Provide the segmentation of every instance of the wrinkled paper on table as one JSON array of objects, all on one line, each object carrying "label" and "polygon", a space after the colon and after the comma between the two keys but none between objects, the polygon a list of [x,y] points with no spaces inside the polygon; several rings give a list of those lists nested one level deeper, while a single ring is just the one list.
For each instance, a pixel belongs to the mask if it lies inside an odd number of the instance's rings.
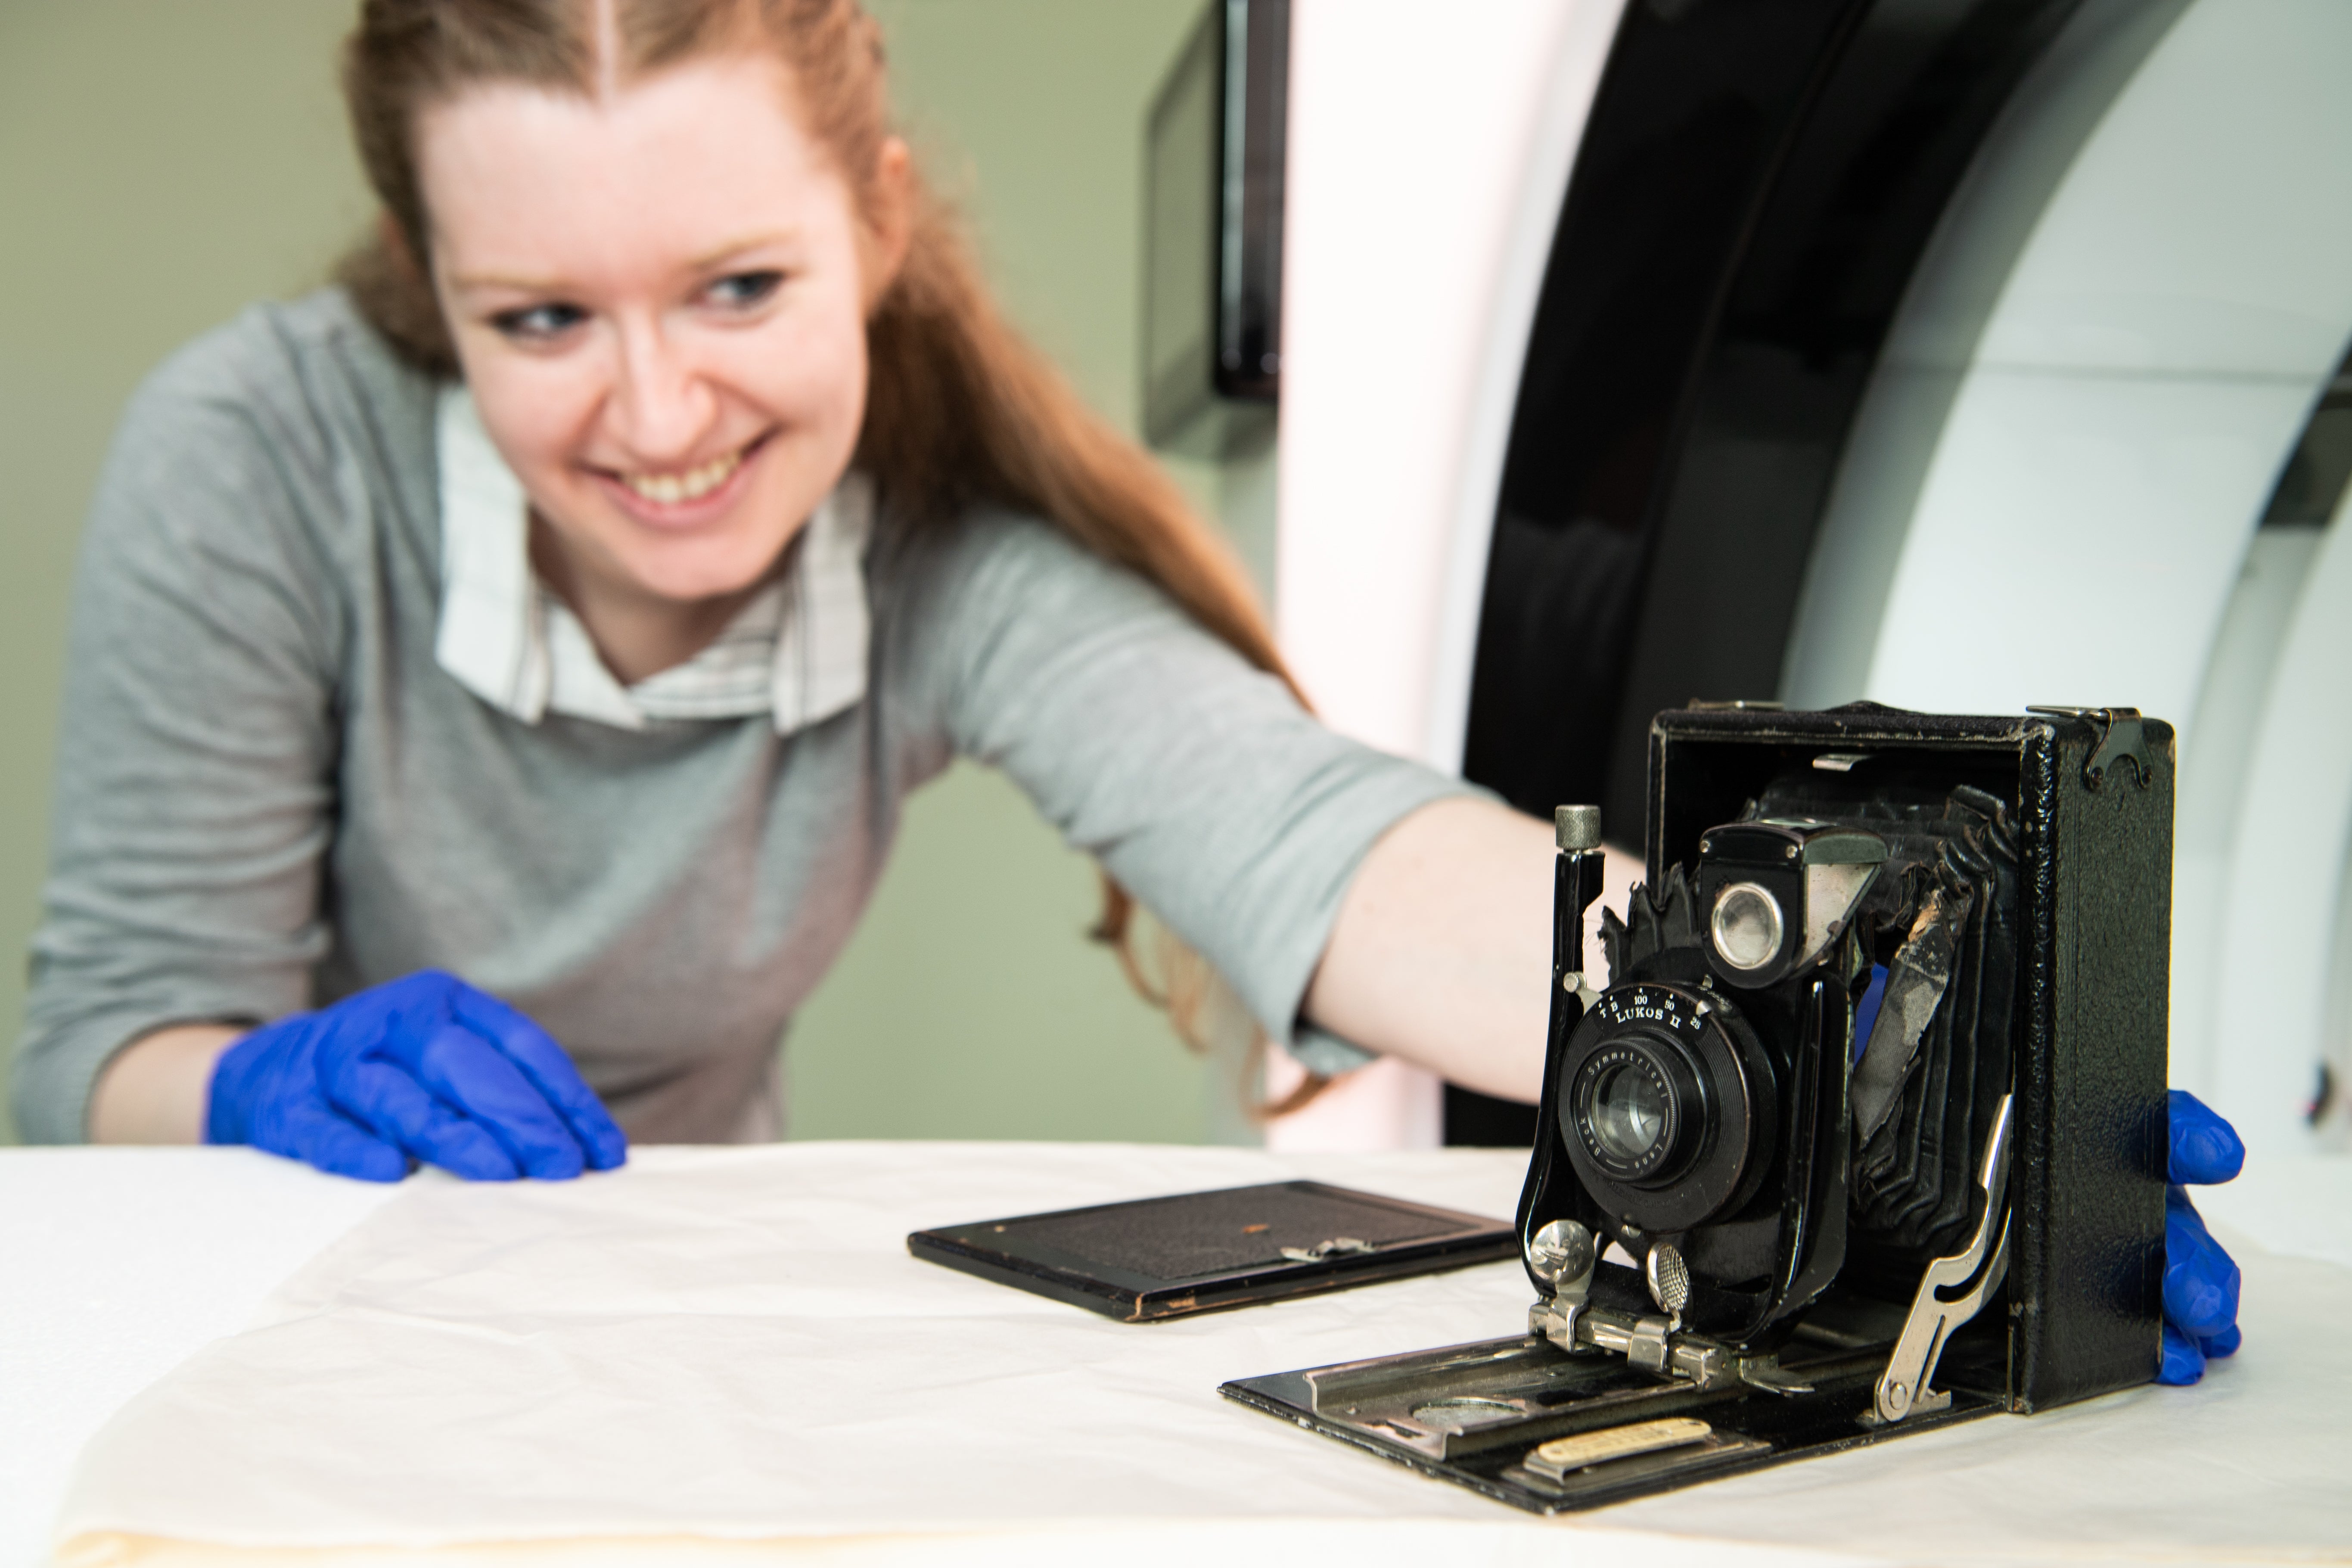
[{"label": "wrinkled paper on table", "polygon": [[1302,1174],[1489,1215],[1511,1213],[1525,1155],[1470,1151],[1281,1159],[1256,1151],[1106,1145],[807,1143],[753,1149],[639,1149],[625,1170],[568,1183],[469,1185],[427,1172],[279,1289],[247,1331],[209,1345],[122,1410],[85,1450],[59,1525],[65,1564],[457,1562],[1076,1561],[1151,1542],[1150,1556],[1209,1553],[1624,1563],[2303,1558],[2352,1546],[2352,1370],[2286,1347],[2327,1344],[2352,1309],[2352,1269],[2246,1251],[2247,1352],[2192,1390],[2145,1389],[2027,1419],[2003,1416],[1580,1516],[1543,1521],[1223,1400],[1225,1379],[1509,1334],[1522,1328],[1529,1290],[1515,1262],[1151,1325],[1129,1325],[912,1258],[903,1242],[911,1229]]}]

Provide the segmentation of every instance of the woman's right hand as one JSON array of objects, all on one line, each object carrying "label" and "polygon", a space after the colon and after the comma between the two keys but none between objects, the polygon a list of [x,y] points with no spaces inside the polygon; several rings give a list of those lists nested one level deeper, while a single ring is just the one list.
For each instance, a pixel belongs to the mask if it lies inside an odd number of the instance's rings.
[{"label": "woman's right hand", "polygon": [[562,1179],[620,1165],[627,1140],[558,1044],[525,1015],[441,972],[425,971],[371,988],[320,1010],[285,1017],[249,1033],[222,1054],[210,1077],[204,1136],[208,1144],[250,1144],[343,1175],[381,1182],[399,1181],[417,1160],[472,1180]]}]

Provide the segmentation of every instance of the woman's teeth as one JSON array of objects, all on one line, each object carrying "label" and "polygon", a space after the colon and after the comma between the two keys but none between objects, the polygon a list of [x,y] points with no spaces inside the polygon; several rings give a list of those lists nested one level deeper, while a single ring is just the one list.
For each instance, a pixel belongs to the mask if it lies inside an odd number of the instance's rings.
[{"label": "woman's teeth", "polygon": [[740,450],[723,456],[696,468],[671,474],[628,473],[622,476],[624,483],[638,495],[657,504],[674,505],[697,500],[721,486],[742,462],[742,454]]}]

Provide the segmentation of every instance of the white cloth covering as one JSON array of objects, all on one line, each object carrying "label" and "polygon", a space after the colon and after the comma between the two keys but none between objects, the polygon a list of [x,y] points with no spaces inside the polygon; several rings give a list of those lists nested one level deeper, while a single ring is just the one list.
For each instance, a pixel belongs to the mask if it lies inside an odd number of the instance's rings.
[{"label": "white cloth covering", "polygon": [[245,1332],[215,1342],[125,1408],[86,1449],[62,1516],[62,1563],[642,1562],[1249,1560],[1689,1563],[2272,1561],[2337,1556],[2352,1542],[2352,1443],[2343,1418],[2352,1378],[2329,1331],[2352,1309],[2352,1269],[2231,1238],[2246,1267],[2247,1351],[2192,1390],[2144,1389],[2030,1418],[1997,1417],[1563,1521],[1538,1521],[1219,1399],[1223,1378],[1509,1333],[1524,1318],[1527,1285],[1511,1264],[1147,1327],[1129,1326],[913,1260],[907,1230],[998,1215],[1307,1173],[1488,1213],[1508,1213],[1521,1161],[1477,1151],[1287,1162],[1255,1152],[1119,1146],[810,1144],[756,1150],[639,1150],[626,1171],[567,1184],[472,1187],[425,1174],[284,1286]]}]

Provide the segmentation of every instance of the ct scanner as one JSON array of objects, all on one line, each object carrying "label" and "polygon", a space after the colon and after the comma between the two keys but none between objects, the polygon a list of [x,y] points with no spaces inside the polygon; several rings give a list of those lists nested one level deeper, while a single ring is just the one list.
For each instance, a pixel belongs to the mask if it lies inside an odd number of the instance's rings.
[{"label": "ct scanner", "polygon": [[[2337,527],[2352,452],[2352,5],[2344,0],[1291,0],[1277,458],[1276,615],[1286,652],[1321,712],[1350,733],[1481,781],[1528,809],[1598,797],[1615,839],[1639,842],[1642,736],[1652,711],[1700,697],[2009,712],[2036,702],[2136,707],[2179,727],[2171,1076],[2232,1118],[2258,1151],[2341,1139],[2352,1075],[2352,531]],[[1433,1079],[1382,1061],[1269,1130],[1276,1147],[1381,1147],[1439,1142],[1450,1110]]]}]

